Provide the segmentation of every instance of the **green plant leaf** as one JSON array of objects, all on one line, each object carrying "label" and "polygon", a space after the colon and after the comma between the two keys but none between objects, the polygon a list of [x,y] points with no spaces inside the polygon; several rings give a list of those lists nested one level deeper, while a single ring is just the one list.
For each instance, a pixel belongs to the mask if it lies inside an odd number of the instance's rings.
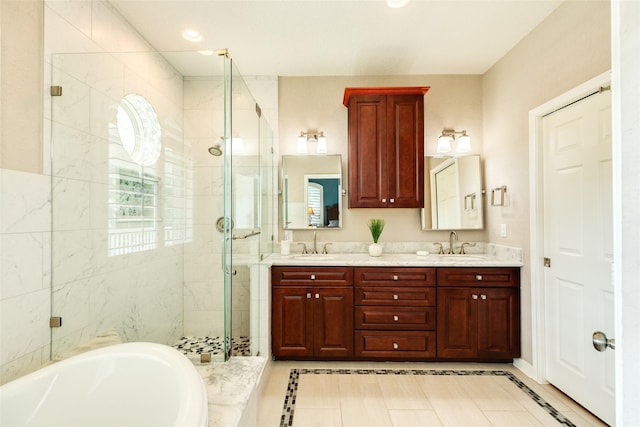
[{"label": "green plant leaf", "polygon": [[384,219],[370,219],[368,223],[368,226],[372,235],[372,236],[374,243],[378,243],[378,240],[384,228],[385,224],[385,223]]}]

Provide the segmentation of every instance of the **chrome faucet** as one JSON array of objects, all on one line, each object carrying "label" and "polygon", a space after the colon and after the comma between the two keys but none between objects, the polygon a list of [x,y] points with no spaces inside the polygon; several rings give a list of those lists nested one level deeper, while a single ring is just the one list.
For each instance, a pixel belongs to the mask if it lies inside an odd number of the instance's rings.
[{"label": "chrome faucet", "polygon": [[453,248],[454,242],[454,236],[456,241],[458,240],[458,236],[455,230],[450,232],[449,241],[450,245],[449,246],[449,254],[454,254],[454,246]]},{"label": "chrome faucet", "polygon": [[317,240],[317,233],[315,230],[313,233],[313,248],[311,253],[314,254],[318,254],[317,249],[317,244],[316,246]]}]

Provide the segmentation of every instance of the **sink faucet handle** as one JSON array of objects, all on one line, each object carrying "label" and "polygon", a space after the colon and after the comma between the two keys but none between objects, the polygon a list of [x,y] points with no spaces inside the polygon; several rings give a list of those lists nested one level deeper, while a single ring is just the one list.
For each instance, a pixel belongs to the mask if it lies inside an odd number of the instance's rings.
[{"label": "sink faucet handle", "polygon": [[305,243],[303,242],[299,242],[296,244],[301,245],[302,245],[302,254],[308,254],[308,251]]},{"label": "sink faucet handle", "polygon": [[433,244],[438,246],[439,247],[438,252],[438,254],[444,254],[444,251],[442,243],[438,242],[434,242]]},{"label": "sink faucet handle", "polygon": [[472,247],[476,245],[476,243],[464,242],[461,245],[459,254],[466,254],[466,251],[465,253],[464,248],[465,246]]},{"label": "sink faucet handle", "polygon": [[323,247],[322,254],[328,254],[327,247],[328,246],[332,244],[330,243],[325,243]]}]

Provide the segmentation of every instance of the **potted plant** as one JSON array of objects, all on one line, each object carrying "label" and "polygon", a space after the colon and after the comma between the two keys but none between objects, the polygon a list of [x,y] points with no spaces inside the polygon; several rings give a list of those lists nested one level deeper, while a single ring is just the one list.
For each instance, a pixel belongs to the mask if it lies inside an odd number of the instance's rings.
[{"label": "potted plant", "polygon": [[380,256],[382,253],[382,246],[377,242],[384,228],[385,222],[383,219],[369,219],[368,226],[370,231],[373,239],[373,243],[369,245],[369,256]]}]

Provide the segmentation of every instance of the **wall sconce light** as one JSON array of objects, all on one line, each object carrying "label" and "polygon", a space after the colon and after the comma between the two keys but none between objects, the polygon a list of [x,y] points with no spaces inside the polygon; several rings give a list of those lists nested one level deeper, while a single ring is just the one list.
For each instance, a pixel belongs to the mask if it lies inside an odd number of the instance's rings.
[{"label": "wall sconce light", "polygon": [[443,129],[442,134],[438,139],[436,150],[436,152],[442,154],[450,152],[452,148],[452,144],[455,139],[455,136],[459,134],[460,135],[457,140],[457,153],[466,153],[471,151],[471,145],[470,136],[466,134],[466,130],[460,131],[456,131],[452,129]]},{"label": "wall sconce light", "polygon": [[300,135],[297,139],[296,152],[300,154],[306,154],[308,151],[308,143],[316,143],[316,154],[323,154],[327,153],[327,142],[325,137],[323,131],[311,130],[306,131],[308,132],[301,131]]}]

